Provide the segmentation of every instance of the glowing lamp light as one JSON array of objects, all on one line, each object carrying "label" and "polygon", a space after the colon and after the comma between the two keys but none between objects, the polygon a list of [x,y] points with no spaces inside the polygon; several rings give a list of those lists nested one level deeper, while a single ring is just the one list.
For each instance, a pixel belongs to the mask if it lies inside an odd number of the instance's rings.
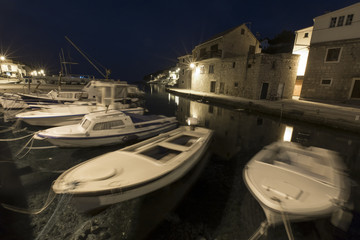
[{"label": "glowing lamp light", "polygon": [[191,63],[190,66],[191,69],[195,68],[195,64],[193,63]]},{"label": "glowing lamp light", "polygon": [[187,120],[187,124],[190,126],[194,126],[198,125],[198,119],[193,117],[189,117]]},{"label": "glowing lamp light", "polygon": [[0,60],[3,61],[5,60],[5,56],[0,56]]},{"label": "glowing lamp light", "polygon": [[289,126],[286,126],[283,138],[283,141],[287,142],[291,142],[293,130],[293,127]]}]

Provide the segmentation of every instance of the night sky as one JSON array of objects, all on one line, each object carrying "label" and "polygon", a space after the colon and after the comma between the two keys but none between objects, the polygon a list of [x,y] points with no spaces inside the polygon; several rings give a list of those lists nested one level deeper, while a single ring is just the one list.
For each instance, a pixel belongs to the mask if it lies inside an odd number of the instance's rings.
[{"label": "night sky", "polygon": [[70,39],[95,62],[111,70],[111,78],[130,82],[139,81],[146,75],[176,64],[177,57],[190,53],[193,48],[203,41],[216,34],[244,23],[248,23],[253,33],[258,34],[258,38],[272,37],[284,30],[294,31],[313,25],[313,18],[322,14],[342,8],[358,2],[358,0],[312,0],[296,1],[282,0],[278,1],[198,0],[184,1],[160,0],[156,1],[150,0],[97,0],[50,0],[46,1],[34,0],[0,0],[0,51],[10,58],[38,68],[44,68],[47,73],[57,74],[60,70],[59,54],[62,48],[67,60],[80,63],[72,66],[71,73],[80,74],[90,74],[100,78],[101,76],[71,45],[65,38],[65,35]]}]

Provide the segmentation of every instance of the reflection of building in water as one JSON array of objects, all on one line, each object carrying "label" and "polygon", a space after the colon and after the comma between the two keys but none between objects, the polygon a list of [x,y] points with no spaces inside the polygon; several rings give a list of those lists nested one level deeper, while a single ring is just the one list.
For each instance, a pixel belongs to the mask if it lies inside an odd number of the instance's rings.
[{"label": "reflection of building in water", "polygon": [[180,99],[179,109],[178,107],[179,116],[183,115],[188,112],[188,116],[198,118],[200,125],[215,130],[214,138],[213,151],[215,154],[228,159],[232,157],[240,151],[245,151],[243,152],[258,150],[274,141],[282,140],[285,130],[285,125],[281,124],[270,119],[259,117],[255,115],[250,115],[244,112],[234,111],[219,107],[192,101],[183,101]]},{"label": "reflection of building in water", "polygon": [[360,172],[360,138],[358,135],[352,134],[348,132],[336,131],[332,129],[321,128],[314,131],[314,127],[310,126],[294,126],[292,141],[300,143],[307,146],[312,146],[324,148],[333,150],[337,152],[341,155],[347,166],[353,172]]}]

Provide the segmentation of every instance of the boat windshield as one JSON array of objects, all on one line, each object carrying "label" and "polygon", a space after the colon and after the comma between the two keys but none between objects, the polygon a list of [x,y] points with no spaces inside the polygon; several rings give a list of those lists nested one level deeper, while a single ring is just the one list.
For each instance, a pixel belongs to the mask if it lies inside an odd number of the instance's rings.
[{"label": "boat windshield", "polygon": [[105,130],[114,129],[124,126],[124,122],[121,120],[116,120],[114,121],[110,121],[106,122],[96,123],[93,128],[93,130]]},{"label": "boat windshield", "polygon": [[82,123],[81,122],[81,127],[86,130],[90,125],[91,123],[91,121],[87,119],[84,119]]}]

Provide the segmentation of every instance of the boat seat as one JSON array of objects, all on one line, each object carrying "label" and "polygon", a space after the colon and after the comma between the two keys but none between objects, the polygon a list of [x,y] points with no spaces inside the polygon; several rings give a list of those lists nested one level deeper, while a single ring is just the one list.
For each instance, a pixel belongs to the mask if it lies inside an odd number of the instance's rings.
[{"label": "boat seat", "polygon": [[293,200],[297,200],[302,195],[303,191],[299,188],[291,184],[279,180],[269,179],[264,179],[262,183],[262,187],[268,191],[272,192],[282,197]]},{"label": "boat seat", "polygon": [[157,144],[159,145],[159,146],[170,149],[183,152],[188,150],[189,147],[184,146],[176,144],[175,144],[168,142],[161,142]]}]

